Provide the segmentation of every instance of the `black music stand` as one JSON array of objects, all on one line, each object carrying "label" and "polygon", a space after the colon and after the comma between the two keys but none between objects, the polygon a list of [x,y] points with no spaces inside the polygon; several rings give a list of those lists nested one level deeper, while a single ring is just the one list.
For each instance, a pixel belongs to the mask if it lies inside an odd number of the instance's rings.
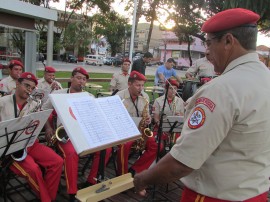
[{"label": "black music stand", "polygon": [[[5,202],[7,201],[6,188],[8,182],[7,177],[7,170],[12,163],[12,160],[9,155],[10,154],[18,152],[25,150],[28,145],[30,141],[34,136],[33,136],[37,128],[38,124],[37,123],[35,124],[18,129],[16,129],[12,131],[8,131],[7,127],[5,127],[5,134],[1,135],[0,136],[0,142],[4,142],[6,143],[2,146],[0,148],[3,152],[1,155],[0,160],[0,169],[2,182],[1,186],[3,197]],[[22,138],[20,138],[23,133],[26,130],[31,130],[32,132],[33,133],[28,136],[26,136]],[[16,148],[11,148],[14,146]]]},{"label": "black music stand", "polygon": [[[183,130],[182,129],[184,122],[184,117],[182,116],[169,116],[167,117],[163,120],[163,132],[168,132],[170,136],[171,135],[174,133],[179,133]],[[171,143],[169,148],[165,148],[166,152],[170,150],[172,146],[172,144]]]},{"label": "black music stand", "polygon": [[1,122],[0,123],[0,165],[1,179],[2,181],[0,185],[3,192],[3,196],[5,201],[7,201],[6,190],[7,181],[6,176],[6,172],[12,162],[10,155],[23,150],[27,147],[32,145],[35,141],[49,116],[52,110],[45,110],[45,111],[33,113],[25,116]]}]

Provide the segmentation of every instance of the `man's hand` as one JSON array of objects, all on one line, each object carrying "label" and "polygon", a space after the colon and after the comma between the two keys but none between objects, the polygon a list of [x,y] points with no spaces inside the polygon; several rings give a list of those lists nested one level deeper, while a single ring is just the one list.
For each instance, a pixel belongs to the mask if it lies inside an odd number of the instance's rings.
[{"label": "man's hand", "polygon": [[137,173],[134,177],[134,180],[133,181],[136,193],[140,195],[141,196],[146,196],[146,192],[145,188],[147,187],[143,182],[143,172],[138,174]]},{"label": "man's hand", "polygon": [[45,137],[48,143],[50,142],[51,138],[55,133],[55,131],[50,127],[46,127],[45,132]]},{"label": "man's hand", "polygon": [[148,126],[151,122],[151,116],[148,116],[145,120],[145,126]]}]

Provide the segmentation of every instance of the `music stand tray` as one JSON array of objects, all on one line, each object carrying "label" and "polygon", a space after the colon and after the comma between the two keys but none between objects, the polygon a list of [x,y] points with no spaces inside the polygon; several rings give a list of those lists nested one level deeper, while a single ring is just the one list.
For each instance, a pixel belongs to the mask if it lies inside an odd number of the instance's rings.
[{"label": "music stand tray", "polygon": [[172,133],[174,132],[179,133],[183,130],[182,129],[184,122],[184,117],[182,116],[167,116],[167,117],[163,119],[163,132],[168,132]]}]

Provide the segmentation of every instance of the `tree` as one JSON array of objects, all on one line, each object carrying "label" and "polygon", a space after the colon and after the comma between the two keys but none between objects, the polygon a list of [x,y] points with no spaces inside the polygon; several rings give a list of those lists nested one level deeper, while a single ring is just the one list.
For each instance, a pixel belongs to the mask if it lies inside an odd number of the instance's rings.
[{"label": "tree", "polygon": [[227,0],[224,5],[224,9],[232,8],[236,8],[240,7],[241,8],[245,8],[253,11],[259,14],[260,16],[260,18],[258,22],[259,30],[264,33],[268,33],[270,30],[270,0],[255,0],[257,1],[251,0],[244,0],[246,1],[240,0]]},{"label": "tree", "polygon": [[175,12],[170,15],[170,18],[175,21],[176,27],[175,25],[174,31],[179,40],[180,44],[184,42],[188,43],[188,50],[190,65],[192,65],[192,61],[190,53],[190,45],[193,40],[192,36],[199,38],[203,41],[205,40],[204,33],[201,32],[201,25],[206,21],[205,15],[209,17],[223,10],[224,0],[214,0],[216,1],[208,0],[174,0],[172,3],[174,4],[174,8]]},{"label": "tree", "polygon": [[96,37],[98,38],[102,36],[106,37],[107,40],[110,45],[111,49],[112,56],[116,56],[114,55],[118,52],[120,52],[124,37],[125,37],[125,28],[127,24],[127,19],[121,16],[117,13],[115,11],[111,11],[105,14],[97,14],[93,16],[94,21],[93,28]]}]

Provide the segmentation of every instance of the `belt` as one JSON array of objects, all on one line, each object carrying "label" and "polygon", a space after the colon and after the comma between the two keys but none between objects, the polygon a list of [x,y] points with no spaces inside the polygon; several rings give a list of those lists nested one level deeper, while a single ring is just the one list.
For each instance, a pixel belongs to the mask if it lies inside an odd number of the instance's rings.
[{"label": "belt", "polygon": [[[182,196],[180,202],[233,202],[231,201],[220,199],[218,199],[206,196],[193,191],[194,190],[188,189],[190,188],[185,187],[182,193]],[[267,200],[267,192],[266,192],[259,195],[243,201],[244,202],[266,202]]]}]

